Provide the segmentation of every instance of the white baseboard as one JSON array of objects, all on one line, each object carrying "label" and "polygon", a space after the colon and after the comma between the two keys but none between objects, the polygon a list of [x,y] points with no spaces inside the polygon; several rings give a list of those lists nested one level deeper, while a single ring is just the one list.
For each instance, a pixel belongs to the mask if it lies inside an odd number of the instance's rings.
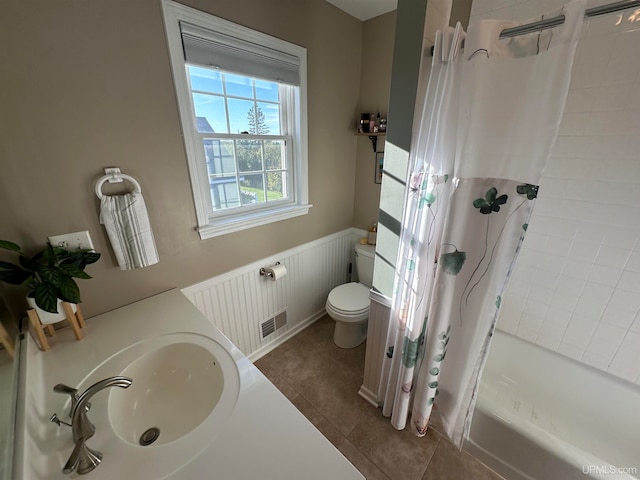
[{"label": "white baseboard", "polygon": [[378,402],[376,394],[367,388],[363,385],[362,385],[358,391],[358,395],[359,395],[369,403],[375,407],[379,407],[380,405]]}]

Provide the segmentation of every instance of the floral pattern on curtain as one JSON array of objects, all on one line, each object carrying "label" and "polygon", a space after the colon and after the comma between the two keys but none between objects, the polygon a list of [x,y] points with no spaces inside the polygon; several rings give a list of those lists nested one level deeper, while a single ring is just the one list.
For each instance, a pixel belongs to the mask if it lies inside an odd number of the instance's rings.
[{"label": "floral pattern on curtain", "polygon": [[528,22],[482,20],[471,26],[463,53],[460,46],[465,35],[460,26],[437,33],[431,72],[416,138],[411,151],[387,347],[381,381],[386,388],[382,412],[397,429],[405,428],[411,408],[410,426],[418,437],[426,434],[433,408],[438,412],[444,433],[460,448],[469,430],[477,388],[509,275],[525,235],[538,192],[538,184],[553,144],[566,98],[574,52],[586,2],[577,0],[561,8],[566,23],[551,30],[506,40],[497,39],[501,30]]}]

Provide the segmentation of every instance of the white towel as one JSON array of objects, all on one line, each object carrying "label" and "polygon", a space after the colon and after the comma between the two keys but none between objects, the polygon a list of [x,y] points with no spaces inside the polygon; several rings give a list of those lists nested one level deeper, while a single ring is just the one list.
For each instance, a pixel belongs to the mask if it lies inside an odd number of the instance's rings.
[{"label": "white towel", "polygon": [[100,223],[104,225],[112,245],[113,250],[121,270],[130,270],[148,266],[158,263],[159,259],[152,230],[150,224],[145,203],[141,193],[135,192],[121,195],[102,195],[101,204]]}]

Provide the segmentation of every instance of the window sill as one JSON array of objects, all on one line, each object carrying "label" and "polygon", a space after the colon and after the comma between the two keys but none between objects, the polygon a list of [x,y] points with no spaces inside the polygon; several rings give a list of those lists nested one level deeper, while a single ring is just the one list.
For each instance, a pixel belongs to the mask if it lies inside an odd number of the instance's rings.
[{"label": "window sill", "polygon": [[312,205],[311,204],[289,206],[276,208],[265,211],[254,212],[242,215],[238,215],[228,218],[211,219],[209,224],[198,228],[198,232],[202,240],[244,230],[255,227],[288,219],[307,214]]}]

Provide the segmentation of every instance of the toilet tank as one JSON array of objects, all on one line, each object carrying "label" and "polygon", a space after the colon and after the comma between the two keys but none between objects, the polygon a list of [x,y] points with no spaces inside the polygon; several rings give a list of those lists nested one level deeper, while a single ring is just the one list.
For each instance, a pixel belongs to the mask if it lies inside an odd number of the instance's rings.
[{"label": "toilet tank", "polygon": [[356,269],[359,282],[370,287],[372,286],[374,264],[375,246],[367,244],[366,245],[356,244],[355,249],[355,255]]}]

